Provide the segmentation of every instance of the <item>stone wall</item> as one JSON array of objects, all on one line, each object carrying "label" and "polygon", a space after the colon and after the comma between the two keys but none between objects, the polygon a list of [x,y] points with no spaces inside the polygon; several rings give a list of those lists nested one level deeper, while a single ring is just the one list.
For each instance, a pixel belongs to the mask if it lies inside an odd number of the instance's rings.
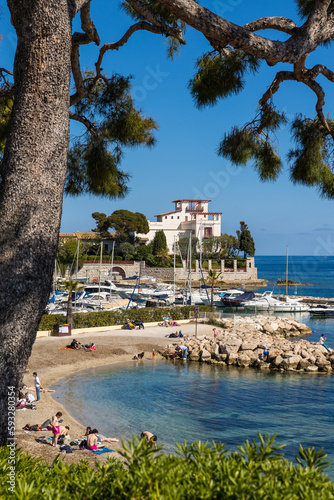
[{"label": "stone wall", "polygon": [[[174,268],[159,268],[145,267],[145,262],[131,261],[129,263],[117,262],[113,265],[113,274],[120,278],[124,277],[128,278],[135,275],[148,276],[156,279],[156,281],[167,281],[172,282],[174,279]],[[237,259],[233,259],[233,269],[226,268],[224,259],[220,261],[220,268],[216,270],[221,273],[220,280],[227,282],[241,282],[246,284],[257,280],[257,269],[254,264],[254,258],[250,257],[246,259],[246,267],[239,269],[237,265]],[[86,262],[78,274],[78,278],[87,278],[87,281],[99,280],[101,275],[101,282],[111,278],[111,262],[100,264],[97,262]],[[199,260],[195,260],[195,268],[192,269],[192,279],[196,281],[202,278],[202,274],[205,280],[207,276],[208,270],[212,269],[212,260],[207,260],[208,268],[200,272]],[[175,268],[175,277],[176,281],[184,281],[188,272],[183,268]]]}]

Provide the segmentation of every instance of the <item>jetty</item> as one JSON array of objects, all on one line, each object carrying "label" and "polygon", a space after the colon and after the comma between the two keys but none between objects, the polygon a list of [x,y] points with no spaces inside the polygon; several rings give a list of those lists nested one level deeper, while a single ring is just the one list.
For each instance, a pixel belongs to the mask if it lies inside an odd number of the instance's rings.
[{"label": "jetty", "polygon": [[[241,368],[249,367],[264,370],[307,372],[311,373],[318,372],[331,373],[334,368],[334,350],[329,352],[320,344],[302,338],[298,339],[294,338],[311,334],[312,330],[304,324],[289,318],[276,318],[263,316],[239,318],[237,324],[233,318],[226,318],[219,329],[217,337],[207,335],[182,339],[182,343],[188,348],[188,360],[192,361],[240,367]],[[172,359],[179,342],[173,342],[159,352],[166,359]],[[293,342],[289,337],[294,337]]]}]

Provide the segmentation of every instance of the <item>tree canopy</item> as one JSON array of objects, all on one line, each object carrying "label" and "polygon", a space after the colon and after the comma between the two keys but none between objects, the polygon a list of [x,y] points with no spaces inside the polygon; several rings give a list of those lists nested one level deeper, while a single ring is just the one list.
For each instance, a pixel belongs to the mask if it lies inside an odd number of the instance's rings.
[{"label": "tree canopy", "polygon": [[237,230],[237,234],[239,243],[239,250],[244,252],[244,256],[245,258],[247,254],[253,256],[254,256],[255,252],[255,246],[253,238],[247,225],[244,221],[240,221],[240,230]]},{"label": "tree canopy", "polygon": [[[334,3],[330,0],[295,0],[299,19],[294,20],[281,16],[265,16],[240,26],[231,22],[193,0],[127,0],[132,8],[127,10],[134,17],[148,20],[155,13],[170,23],[170,13],[202,33],[210,44],[210,48],[198,58],[196,65],[196,75],[189,80],[189,89],[198,108],[215,105],[219,100],[241,92],[244,88],[247,74],[260,72],[262,60],[274,68],[279,62],[290,66],[286,69],[274,71],[272,82],[268,89],[264,89],[253,118],[241,128],[236,126],[225,135],[218,148],[218,154],[236,165],[252,164],[263,181],[275,181],[282,170],[283,160],[276,146],[277,140],[276,134],[280,127],[287,124],[288,117],[276,108],[274,98],[281,85],[291,80],[305,86],[315,95],[315,116],[303,116],[302,111],[290,121],[291,139],[294,144],[287,156],[292,182],[316,187],[321,196],[332,199],[334,195],[333,155],[334,123],[324,110],[325,98],[323,79],[334,82],[334,72],[321,63],[307,66],[307,58],[320,47],[331,45],[334,39]],[[181,33],[178,37],[179,43],[185,42]],[[220,12],[219,3],[212,5]],[[283,39],[277,41],[278,32]]]},{"label": "tree canopy", "polygon": [[167,242],[165,234],[163,230],[160,230],[155,233],[152,243],[152,254],[156,256],[167,253]]},{"label": "tree canopy", "polygon": [[134,241],[134,233],[148,234],[149,230],[149,225],[146,217],[142,213],[136,212],[135,213],[124,209],[120,209],[115,211],[109,216],[103,213],[95,212],[91,216],[96,220],[97,226],[93,231],[100,233],[102,235],[107,234],[109,229],[113,229],[117,234],[118,241]]}]

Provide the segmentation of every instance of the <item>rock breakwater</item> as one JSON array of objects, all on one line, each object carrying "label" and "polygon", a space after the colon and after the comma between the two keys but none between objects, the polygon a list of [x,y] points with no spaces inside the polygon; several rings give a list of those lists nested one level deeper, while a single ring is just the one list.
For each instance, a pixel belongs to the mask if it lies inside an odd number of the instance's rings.
[{"label": "rock breakwater", "polygon": [[[275,318],[263,316],[241,318],[237,321],[232,319],[224,319],[223,328],[219,327],[217,337],[200,336],[182,339],[182,344],[188,347],[188,360],[216,364],[221,364],[242,367],[252,367],[265,370],[316,372],[325,372],[330,373],[334,368],[334,351],[329,352],[320,344],[301,339],[291,341],[286,337],[306,335],[313,333],[311,329],[305,325],[290,318]],[[168,345],[165,349],[160,351],[161,356],[172,359],[179,341]]]}]

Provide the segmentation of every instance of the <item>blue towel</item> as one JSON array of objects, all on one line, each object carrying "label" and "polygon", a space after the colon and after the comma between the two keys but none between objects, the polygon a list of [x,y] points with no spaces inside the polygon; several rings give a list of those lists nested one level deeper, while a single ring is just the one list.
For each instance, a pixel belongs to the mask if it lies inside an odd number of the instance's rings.
[{"label": "blue towel", "polygon": [[101,447],[103,448],[99,448],[96,450],[87,450],[90,451],[96,454],[101,454],[109,452],[113,452],[116,450],[112,450],[107,447]]}]

